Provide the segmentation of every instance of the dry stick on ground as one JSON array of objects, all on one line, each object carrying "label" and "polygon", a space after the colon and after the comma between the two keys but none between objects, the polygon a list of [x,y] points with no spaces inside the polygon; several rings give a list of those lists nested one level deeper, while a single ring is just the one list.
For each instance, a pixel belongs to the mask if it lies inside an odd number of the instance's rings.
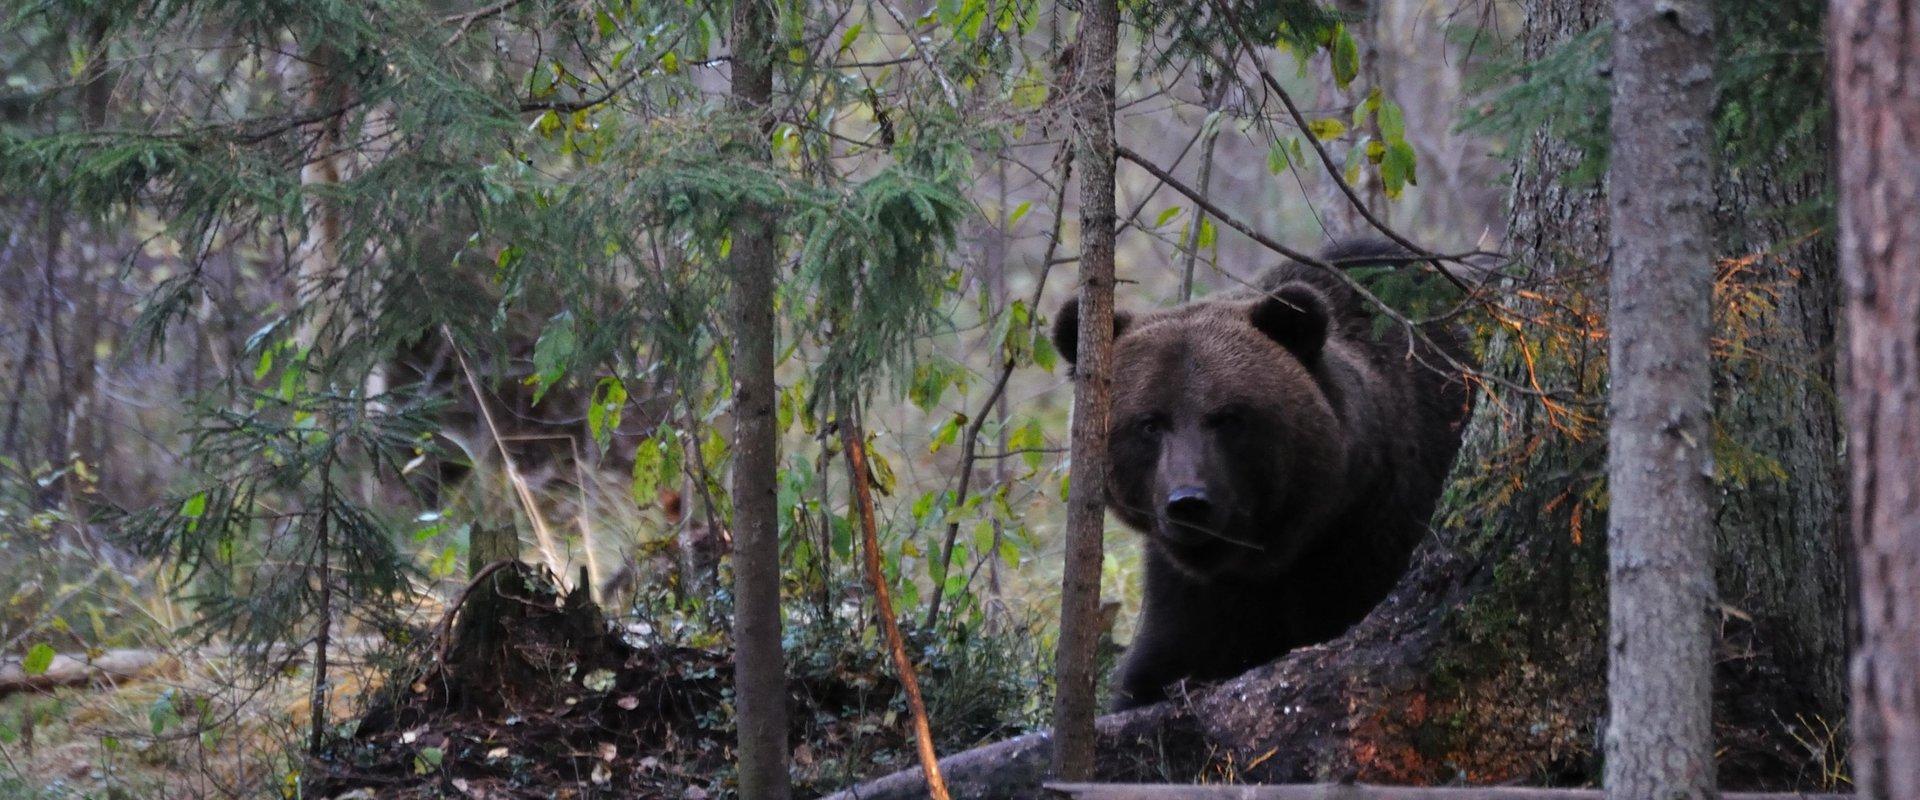
[{"label": "dry stick on ground", "polygon": [[861,524],[866,577],[875,595],[878,614],[903,688],[906,694],[915,730],[918,754],[927,782],[929,793],[936,800],[949,800],[948,790],[939,768],[926,711],[913,666],[906,653],[904,642],[897,623],[881,566],[874,508],[870,490],[867,461],[861,428],[854,414],[842,423],[842,435],[849,469],[851,486]]},{"label": "dry stick on ground", "polygon": [[[972,472],[979,458],[978,443],[980,433],[988,414],[1004,395],[1012,373],[1017,367],[1017,360],[1010,355],[1003,360],[994,384],[979,413],[972,417],[963,435],[963,449],[959,482],[952,508],[962,508],[969,497]],[[1064,145],[1056,159],[1060,182],[1054,203],[1055,219],[1045,255],[1040,262],[1040,272],[1028,303],[1030,329],[1047,282],[1060,239],[1064,216],[1060,211],[1063,207],[1072,164],[1072,148]],[[957,518],[948,524],[943,541],[939,563],[949,570],[960,524]],[[945,590],[944,585],[935,587],[924,621],[924,628],[931,630],[937,621]]]}]

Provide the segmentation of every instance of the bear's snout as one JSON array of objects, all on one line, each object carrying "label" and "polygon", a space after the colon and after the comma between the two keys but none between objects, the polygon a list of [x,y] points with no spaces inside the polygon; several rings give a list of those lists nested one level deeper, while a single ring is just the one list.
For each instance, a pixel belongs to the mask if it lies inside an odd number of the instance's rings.
[{"label": "bear's snout", "polygon": [[1165,513],[1171,521],[1188,525],[1203,526],[1210,524],[1213,511],[1213,505],[1205,486],[1183,486],[1174,489],[1170,492],[1165,505]]}]

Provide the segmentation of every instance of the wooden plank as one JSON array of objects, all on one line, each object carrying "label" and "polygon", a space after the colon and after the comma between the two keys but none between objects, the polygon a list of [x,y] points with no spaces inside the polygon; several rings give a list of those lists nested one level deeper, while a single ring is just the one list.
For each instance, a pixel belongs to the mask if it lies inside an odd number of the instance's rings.
[{"label": "wooden plank", "polygon": [[[1048,783],[1045,788],[1059,795],[1077,800],[1604,800],[1604,791],[1597,789],[1567,789],[1507,786],[1497,787],[1410,787],[1361,784],[1199,785]],[[1776,792],[1728,792],[1721,795],[1722,800],[1855,800],[1851,794]]]}]

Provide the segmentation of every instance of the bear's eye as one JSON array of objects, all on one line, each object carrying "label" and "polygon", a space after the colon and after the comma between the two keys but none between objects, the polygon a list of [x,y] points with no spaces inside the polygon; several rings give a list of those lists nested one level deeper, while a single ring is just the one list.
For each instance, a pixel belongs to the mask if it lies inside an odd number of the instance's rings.
[{"label": "bear's eye", "polygon": [[1135,423],[1136,430],[1143,435],[1152,436],[1156,436],[1163,432],[1164,428],[1164,423],[1159,417],[1143,417]]}]

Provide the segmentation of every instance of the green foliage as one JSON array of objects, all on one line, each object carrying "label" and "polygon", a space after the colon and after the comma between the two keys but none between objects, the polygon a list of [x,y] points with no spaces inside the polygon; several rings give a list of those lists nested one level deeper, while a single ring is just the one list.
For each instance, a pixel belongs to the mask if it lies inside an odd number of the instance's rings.
[{"label": "green foliage", "polygon": [[1203,4],[1204,13],[1196,13],[1195,3],[1160,0],[1136,0],[1122,4],[1122,12],[1143,30],[1154,33],[1145,44],[1151,49],[1147,57],[1156,68],[1183,60],[1207,60],[1224,48],[1232,50],[1239,46],[1231,25],[1239,25],[1254,43],[1290,50],[1303,60],[1322,47],[1334,54],[1336,78],[1343,85],[1352,79],[1357,69],[1357,47],[1339,14],[1316,0],[1287,0],[1265,3],[1230,0]]},{"label": "green foliage", "polygon": [[1492,100],[1463,122],[1463,128],[1505,140],[1512,158],[1532,144],[1532,137],[1545,135],[1574,148],[1584,156],[1579,165],[1562,179],[1571,184],[1586,184],[1604,177],[1610,102],[1609,84],[1599,72],[1611,49],[1610,35],[1604,26],[1573,37],[1551,52],[1528,57],[1513,52],[1491,63],[1475,88],[1493,92]]},{"label": "green foliage", "polygon": [[[1825,159],[1824,149],[1804,146],[1822,135],[1831,112],[1827,92],[1825,43],[1821,32],[1825,4],[1808,0],[1759,4],[1727,0],[1715,4],[1719,61],[1716,67],[1717,99],[1715,130],[1721,157],[1738,166],[1779,161],[1778,155],[1802,155],[1786,161],[1789,170],[1780,179],[1793,180]],[[1491,100],[1463,122],[1464,128],[1496,136],[1527,136],[1543,132],[1579,150],[1584,160],[1564,179],[1573,184],[1593,182],[1605,174],[1611,99],[1605,67],[1611,53],[1611,28],[1601,26],[1573,38],[1547,54],[1512,54],[1494,63],[1480,80],[1479,89],[1491,92]],[[1526,147],[1528,141],[1509,138],[1509,148]]]},{"label": "green foliage", "polygon": [[273,391],[253,392],[248,407],[210,407],[191,433],[199,481],[174,498],[124,521],[123,538],[143,553],[160,557],[176,568],[176,585],[191,587],[187,598],[201,613],[195,625],[207,635],[219,633],[265,657],[267,647],[286,641],[288,629],[306,629],[318,614],[363,613],[381,619],[413,570],[397,547],[393,523],[359,499],[358,475],[382,476],[402,483],[402,467],[425,442],[427,403],[399,393],[369,396],[356,387],[308,388],[304,360],[296,357],[280,369],[293,380],[281,380]]}]

